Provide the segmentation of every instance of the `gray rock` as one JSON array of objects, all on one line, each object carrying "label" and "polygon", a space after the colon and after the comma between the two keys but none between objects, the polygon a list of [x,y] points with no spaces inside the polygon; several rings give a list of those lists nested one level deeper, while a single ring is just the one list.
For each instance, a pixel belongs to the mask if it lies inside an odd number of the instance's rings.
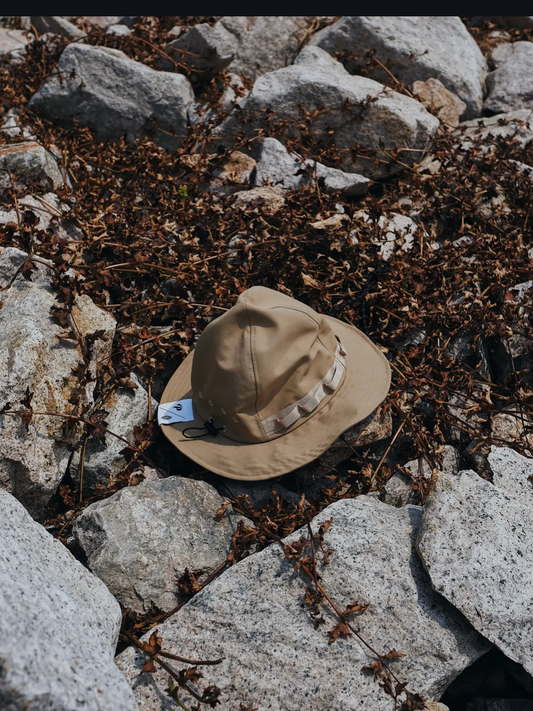
[{"label": "gray rock", "polygon": [[214,518],[224,501],[214,488],[204,482],[173,476],[165,479],[143,482],[136,486],[124,488],[109,498],[92,504],[83,511],[74,524],[73,533],[86,554],[90,568],[126,608],[142,613],[148,611],[152,603],[162,610],[169,611],[184,597],[178,591],[177,581],[186,571],[202,570],[204,574],[199,581],[223,563],[231,549],[231,540],[239,520],[249,521],[232,513],[230,509],[219,523]]},{"label": "gray rock", "polygon": [[[386,503],[396,507],[400,507],[410,504],[416,505],[420,503],[421,499],[420,492],[411,488],[411,480],[421,476],[427,481],[431,480],[433,473],[425,459],[421,457],[421,463],[417,460],[412,460],[405,465],[405,469],[409,471],[410,476],[400,473],[394,474],[386,483],[382,499]],[[441,471],[448,475],[456,475],[459,469],[459,454],[453,446],[447,445],[444,446],[442,467],[436,471]]]},{"label": "gray rock", "polygon": [[397,473],[390,477],[385,486],[385,491],[379,498],[387,504],[399,508],[411,504],[416,504],[420,499],[420,494],[411,487],[411,479],[403,474]]},{"label": "gray rock", "polygon": [[33,135],[30,128],[26,126],[22,127],[19,124],[19,113],[17,109],[11,108],[2,116],[2,125],[1,129],[2,133],[10,138],[21,138],[31,140],[35,140],[35,135]]},{"label": "gray rock", "polygon": [[460,145],[462,149],[470,149],[473,145],[473,139],[479,139],[485,144],[484,149],[491,150],[491,139],[502,137],[517,141],[522,148],[529,144],[533,138],[533,113],[529,110],[523,109],[495,115],[490,117],[484,117],[460,123],[455,133],[460,139]]},{"label": "gray rock", "polygon": [[[0,408],[9,402],[13,410],[24,409],[20,404],[28,389],[33,393],[32,406],[34,410],[70,413],[73,408],[70,398],[78,395],[82,404],[91,403],[94,383],[89,383],[81,392],[78,380],[72,372],[84,359],[78,342],[59,338],[64,329],[52,322],[50,310],[56,303],[46,271],[46,266],[39,262],[30,282],[20,274],[9,289],[0,293]],[[23,503],[33,516],[40,518],[44,516],[47,503],[65,474],[70,452],[65,443],[62,430],[64,421],[57,417],[35,416],[27,431],[19,416],[0,415],[0,487],[7,490]],[[96,307],[89,297],[80,297],[77,320],[82,336],[104,328],[104,336],[111,340],[115,327],[114,319]],[[13,248],[5,248],[0,253],[0,287],[6,286],[27,257],[25,253]],[[93,354],[98,352],[101,342],[97,340]]]},{"label": "gray rock", "polygon": [[117,36],[129,36],[132,32],[131,28],[124,24],[114,24],[109,26],[106,30],[106,34]]},{"label": "gray rock", "polygon": [[125,135],[129,141],[146,134],[152,135],[162,148],[177,149],[187,132],[188,112],[194,102],[193,90],[187,78],[180,74],[157,71],[130,59],[123,52],[114,49],[71,43],[62,53],[57,67],[61,77],[56,73],[50,76],[29,102],[29,107],[70,127],[76,120],[80,125],[90,127],[101,140],[113,140]]},{"label": "gray rock", "polygon": [[35,142],[25,141],[24,142],[0,146],[0,192],[11,191],[12,187],[10,173],[13,180],[14,187],[18,189],[33,186],[40,192],[47,192],[55,189],[64,184],[64,178],[57,160],[53,154]]},{"label": "gray rock", "polygon": [[22,506],[6,492],[0,489],[0,650],[0,707],[8,711],[77,711],[81,708],[91,711],[135,711],[136,705],[131,689],[113,662],[122,617],[119,605],[100,580],[95,577],[59,542],[31,518]]},{"label": "gray rock", "polygon": [[[268,709],[302,710],[302,699],[313,697],[304,707],[352,710],[366,708],[376,711],[393,711],[394,701],[362,667],[375,659],[353,635],[328,645],[328,633],[338,622],[328,605],[320,607],[326,626],[316,628],[304,603],[305,589],[310,583],[303,573],[299,576],[276,543],[267,548],[239,562],[201,591],[183,608],[158,627],[166,651],[205,658],[224,658],[222,663],[209,669],[206,681],[217,684],[222,690],[220,711],[252,703],[260,711]],[[370,497],[363,496],[329,505],[311,524],[315,532],[319,523],[334,518],[324,537],[324,547],[332,552],[329,563],[323,567],[317,554],[322,585],[341,610],[355,600],[370,607],[352,621],[361,636],[382,654],[394,647],[407,655],[391,665],[398,678],[408,684],[409,689],[431,699],[438,699],[444,688],[468,665],[487,650],[489,644],[474,632],[465,620],[433,591],[412,546],[420,518],[419,508],[394,509]],[[167,674],[141,674],[144,659],[131,648],[117,657],[117,663],[133,686],[140,708],[165,709],[162,693],[167,681]],[[292,544],[308,532],[306,526],[285,540]]]},{"label": "gray rock", "polygon": [[[207,22],[195,25],[165,46],[165,53],[176,62],[207,77],[222,71],[230,64],[235,56],[238,43],[234,35],[219,23],[211,27]],[[175,65],[170,62],[168,58],[161,56],[158,62],[164,69],[173,69]]]},{"label": "gray rock", "polygon": [[522,41],[509,44],[499,44],[492,53],[492,58],[496,69],[487,76],[487,86],[489,93],[483,108],[485,114],[498,114],[516,110],[533,108],[533,42]]},{"label": "gray rock", "polygon": [[347,16],[317,33],[309,43],[321,47],[333,55],[337,52],[347,52],[357,55],[356,59],[346,61],[346,67],[353,73],[365,68],[369,76],[379,81],[389,81],[390,77],[380,66],[368,71],[366,51],[373,50],[377,59],[390,70],[398,81],[410,84],[417,80],[437,79],[467,104],[466,118],[472,118],[480,114],[483,98],[483,85],[487,71],[486,62],[479,48],[459,17],[449,16]]},{"label": "gray rock", "polygon": [[85,33],[74,24],[64,17],[60,16],[31,16],[31,23],[40,35],[47,33],[52,33],[62,35],[70,40],[78,40],[85,37]]},{"label": "gray rock", "polygon": [[[341,156],[340,169],[370,177],[380,177],[396,172],[401,168],[391,157],[391,151],[399,148],[402,162],[410,165],[422,158],[438,128],[439,122],[419,102],[393,91],[370,79],[350,75],[343,66],[318,47],[306,47],[299,55],[294,65],[271,72],[257,79],[252,89],[240,104],[213,132],[213,136],[223,144],[232,145],[236,134],[254,135],[258,129],[270,130],[267,112],[274,112],[270,129],[279,128],[286,137],[300,138],[304,110],[310,113],[309,124],[305,132],[321,145],[333,143]],[[364,151],[354,155],[352,147],[358,143]],[[368,151],[382,161],[375,164],[369,157]],[[328,112],[312,112],[328,106]],[[280,125],[281,120],[288,120],[286,125]]]},{"label": "gray rock", "polygon": [[13,53],[17,53],[25,49],[26,46],[31,39],[27,32],[21,30],[17,30],[0,27],[0,57],[4,57]]},{"label": "gray rock", "polygon": [[308,31],[312,21],[313,17],[279,16],[225,16],[220,19],[217,25],[222,26],[234,36],[236,41],[236,52],[235,57],[230,66],[231,71],[237,74],[244,74],[254,79],[261,75],[284,67],[291,63],[298,50],[300,43]]},{"label": "gray rock", "polygon": [[104,29],[107,30],[110,26],[119,24],[131,27],[133,24],[137,16],[81,16],[80,19],[87,21]]},{"label": "gray rock", "polygon": [[[493,643],[509,658],[523,665],[530,674],[533,668],[531,611],[533,595],[532,553],[533,531],[530,514],[531,504],[530,498],[506,492],[507,482],[502,489],[481,478],[469,469],[456,476],[441,475],[434,492],[426,501],[417,544],[417,550],[431,578],[434,589],[448,599],[472,624],[482,634]],[[524,465],[526,472],[533,474],[533,461],[525,460]]]},{"label": "gray rock", "polygon": [[309,159],[305,160],[295,153],[291,153],[275,138],[265,138],[261,145],[255,178],[255,186],[261,186],[267,184],[277,187],[286,188],[299,188],[305,185],[313,185],[319,183],[326,192],[340,192],[347,196],[357,196],[365,193],[370,181],[363,176],[353,173],[346,173]]},{"label": "gray rock", "polygon": [[527,501],[529,497],[533,499],[533,481],[527,479],[533,472],[533,464],[532,460],[525,457],[513,450],[507,447],[500,447],[492,446],[487,457],[492,470],[494,485],[506,493],[517,498],[519,500]]},{"label": "gray rock", "polygon": [[524,699],[494,699],[478,698],[480,699],[475,699],[467,704],[466,711],[533,711],[533,701]]},{"label": "gray rock", "polygon": [[[108,398],[102,404],[102,408],[109,413],[105,419],[109,430],[130,442],[134,442],[134,428],[145,423],[148,417],[148,394],[135,374],[131,373],[129,377],[136,388],[118,388],[112,391]],[[113,483],[113,475],[119,472],[126,464],[126,460],[120,452],[127,446],[124,442],[110,434],[105,434],[105,443],[93,439],[88,441],[84,458],[83,485],[83,491],[93,493],[98,485],[105,487]],[[70,471],[74,482],[79,488],[81,468],[80,451],[79,449],[72,458]],[[152,398],[152,413],[157,412],[157,402]]]},{"label": "gray rock", "polygon": [[427,109],[436,114],[440,122],[450,126],[457,126],[460,120],[460,116],[466,111],[466,104],[455,94],[445,87],[439,79],[430,78],[425,81],[414,81],[412,88],[412,93]]}]

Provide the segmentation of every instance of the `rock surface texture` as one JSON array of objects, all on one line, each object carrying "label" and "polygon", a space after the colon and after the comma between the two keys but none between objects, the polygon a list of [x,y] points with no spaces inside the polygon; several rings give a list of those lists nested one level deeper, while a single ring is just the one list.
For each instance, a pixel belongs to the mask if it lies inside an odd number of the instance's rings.
[{"label": "rock surface texture", "polygon": [[153,481],[146,481],[134,487],[124,488],[109,498],[90,505],[76,520],[73,532],[87,556],[90,569],[105,582],[109,589],[125,607],[140,613],[147,612],[152,603],[164,611],[171,610],[181,600],[176,582],[186,571],[202,570],[207,575],[223,562],[231,547],[231,538],[241,517],[227,513],[220,522],[215,520],[215,514],[223,503],[222,497],[205,482],[176,477]]},{"label": "rock surface texture", "polygon": [[[80,386],[72,371],[83,359],[80,346],[74,342],[58,341],[58,336],[64,329],[54,323],[49,309],[57,304],[44,265],[37,263],[37,268],[29,282],[19,273],[10,288],[0,293],[0,400],[2,407],[10,402],[13,410],[23,409],[21,402],[28,392],[33,393],[31,404],[34,410],[70,413],[73,409],[70,400]],[[70,454],[62,439],[62,421],[55,417],[35,416],[27,428],[18,416],[0,415],[0,487],[7,490],[23,503],[34,516],[41,517],[44,513],[46,505],[65,473]],[[93,304],[89,297],[82,297],[77,312],[82,336],[103,329],[109,345],[115,328],[115,320]],[[0,287],[7,286],[28,255],[14,248],[5,248],[0,253]],[[80,395],[82,402],[90,401],[94,387],[92,382]]]},{"label": "rock surface texture", "polygon": [[446,88],[439,79],[429,78],[425,82],[419,81],[414,82],[412,88],[412,93],[427,109],[436,114],[440,121],[445,124],[451,126],[456,126],[459,124],[461,115],[465,112],[466,104],[453,93]]},{"label": "rock surface texture", "polygon": [[533,140],[533,115],[529,109],[521,109],[459,123],[456,134],[461,136],[461,148],[466,149],[473,147],[473,139],[482,140],[482,150],[487,151],[491,150],[491,138],[505,137],[514,140],[524,147]]},{"label": "rock surface texture", "polygon": [[[134,428],[144,424],[148,419],[149,410],[148,395],[135,374],[131,373],[129,377],[133,387],[127,388],[119,387],[112,391],[102,404],[104,410],[109,413],[105,419],[109,430],[130,442],[134,442]],[[106,434],[104,443],[93,439],[87,443],[84,461],[84,489],[93,492],[98,484],[105,487],[111,483],[112,475],[117,472],[125,465],[126,461],[121,452],[126,446],[124,442],[110,434]],[[71,463],[71,475],[78,486],[80,476],[80,455],[76,452]],[[157,402],[152,398],[152,413],[157,411]]]},{"label": "rock surface texture", "polygon": [[71,43],[63,52],[58,63],[58,74],[51,75],[30,101],[29,107],[70,127],[76,120],[80,125],[92,128],[100,139],[107,140],[117,139],[124,135],[131,140],[146,134],[153,136],[161,146],[171,149],[178,147],[187,132],[188,112],[194,101],[193,89],[187,78],[181,74],[157,71],[130,59],[121,51],[109,48]]},{"label": "rock surface texture", "polygon": [[223,16],[218,23],[235,37],[235,57],[230,65],[231,71],[237,74],[244,74],[254,79],[261,75],[289,65],[297,52],[299,46],[310,26],[311,22],[314,18],[291,16]]},{"label": "rock surface texture", "polygon": [[463,613],[475,628],[511,659],[521,664],[531,674],[533,670],[532,640],[533,594],[532,554],[533,528],[530,516],[532,493],[523,491],[528,474],[533,474],[533,462],[522,457],[492,450],[490,463],[498,470],[493,484],[481,478],[472,470],[462,471],[457,476],[441,475],[434,493],[426,502],[417,545],[417,550],[431,578],[433,587]]},{"label": "rock surface texture", "polygon": [[29,141],[0,146],[0,193],[7,190],[11,191],[12,187],[19,188],[33,186],[40,192],[46,192],[64,184],[65,180],[56,157],[37,143]]},{"label": "rock surface texture", "polygon": [[[165,46],[165,52],[174,62],[179,63],[199,72],[206,77],[223,70],[232,62],[236,52],[237,42],[233,34],[228,31],[224,26],[219,23],[211,27],[208,23],[202,23],[194,26],[185,32]],[[163,55],[159,64],[166,69],[172,69],[174,65]]]},{"label": "rock surface texture", "polygon": [[487,70],[486,61],[475,41],[459,18],[454,16],[405,16],[347,16],[319,32],[311,39],[310,44],[321,47],[333,55],[337,52],[346,52],[356,56],[345,61],[347,68],[353,72],[359,71],[364,67],[369,76],[380,81],[386,80],[387,72],[380,66],[369,69],[365,66],[367,59],[365,52],[372,49],[377,59],[390,70],[397,79],[407,84],[432,78],[440,80],[443,85],[465,102],[467,108],[465,118],[472,118],[480,114],[483,98],[483,85]]},{"label": "rock surface texture", "polygon": [[[361,667],[374,661],[366,648],[353,635],[329,645],[327,631],[337,624],[329,607],[320,609],[327,625],[315,628],[304,600],[307,579],[300,577],[285,556],[277,543],[235,565],[193,598],[185,607],[158,627],[165,649],[198,658],[224,658],[222,663],[209,669],[209,681],[222,688],[220,711],[224,711],[251,703],[261,711],[276,708],[292,711],[302,710],[302,700],[313,694],[309,704],[317,708],[392,710],[395,703]],[[322,585],[340,608],[356,600],[370,607],[352,623],[365,640],[383,653],[394,647],[407,655],[393,663],[394,674],[407,682],[410,689],[435,700],[459,672],[487,650],[489,646],[454,609],[433,592],[411,544],[421,515],[417,507],[394,509],[368,496],[333,503],[311,523],[315,532],[319,522],[334,519],[324,538],[324,546],[332,551],[329,564],[320,568]],[[140,707],[154,711],[166,708],[162,691],[167,683],[166,674],[142,674],[143,657],[130,648],[117,657],[117,663],[131,683]],[[286,540],[293,543],[308,531],[305,527]],[[386,560],[387,574],[382,571]]]},{"label": "rock surface texture", "polygon": [[133,711],[137,708],[130,687],[113,662],[121,621],[120,607],[103,583],[86,570],[65,548],[29,516],[22,506],[8,493],[0,489],[0,661],[0,708],[10,711],[42,711],[46,709],[61,711]]},{"label": "rock surface texture", "polygon": [[524,109],[531,109],[533,100],[533,42],[520,41],[510,44],[500,44],[493,50],[492,59],[496,69],[487,76],[488,96],[483,106],[484,112],[489,115]]},{"label": "rock surface texture", "polygon": [[[276,117],[271,127],[277,125],[281,119],[288,119],[287,126],[279,126],[283,134],[293,138],[301,133],[294,120],[302,121],[304,110],[310,113],[306,132],[319,144],[334,143],[340,157],[340,169],[376,178],[397,170],[397,164],[391,164],[391,155],[379,149],[384,144],[389,151],[399,149],[403,160],[409,164],[421,159],[440,123],[419,102],[399,94],[368,78],[350,75],[343,66],[318,47],[305,47],[298,56],[294,65],[265,74],[257,79],[252,89],[241,103],[213,133],[222,143],[232,142],[231,137],[242,131],[250,135],[260,128],[268,129],[269,123],[266,112],[273,111]],[[354,155],[352,149],[355,144],[361,145],[361,158]],[[369,154],[383,161],[376,164],[368,158]],[[253,117],[253,124],[242,122],[246,116]],[[328,113],[314,111],[325,106],[329,107]]]}]

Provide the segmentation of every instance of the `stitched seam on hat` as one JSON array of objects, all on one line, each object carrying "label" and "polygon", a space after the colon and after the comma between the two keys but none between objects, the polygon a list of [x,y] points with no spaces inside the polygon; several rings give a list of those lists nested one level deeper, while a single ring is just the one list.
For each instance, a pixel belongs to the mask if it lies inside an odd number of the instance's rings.
[{"label": "stitched seam on hat", "polygon": [[[293,307],[283,306],[275,306],[269,310],[279,309],[283,309],[295,311],[309,317],[320,329],[321,322],[317,320],[310,314],[305,311]],[[317,332],[316,338],[322,345],[330,354],[332,353],[328,345],[323,342],[318,333]]]},{"label": "stitched seam on hat", "polygon": [[260,420],[258,410],[258,377],[255,360],[255,356],[253,344],[253,332],[250,315],[248,309],[247,304],[244,298],[243,301],[245,307],[246,315],[248,320],[250,332],[250,351],[252,366],[252,370],[254,379],[255,393],[255,416],[261,431],[263,431]]}]

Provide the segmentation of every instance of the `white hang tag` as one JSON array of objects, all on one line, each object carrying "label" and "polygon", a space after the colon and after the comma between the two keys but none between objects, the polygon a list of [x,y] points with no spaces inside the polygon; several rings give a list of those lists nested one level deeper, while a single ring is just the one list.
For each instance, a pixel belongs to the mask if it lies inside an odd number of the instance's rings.
[{"label": "white hang tag", "polygon": [[159,404],[158,409],[158,425],[168,425],[179,422],[189,422],[194,420],[193,408],[192,405],[192,399],[183,399],[183,400]]}]

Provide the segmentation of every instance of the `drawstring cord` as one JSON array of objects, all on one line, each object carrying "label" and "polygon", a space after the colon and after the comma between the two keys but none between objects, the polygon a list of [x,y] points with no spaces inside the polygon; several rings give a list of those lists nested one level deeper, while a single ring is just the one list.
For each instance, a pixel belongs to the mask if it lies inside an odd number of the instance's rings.
[{"label": "drawstring cord", "polygon": [[[215,428],[213,418],[208,419],[210,420],[204,422],[203,427],[191,427],[185,428],[182,432],[183,436],[187,438],[194,439],[201,438],[209,435],[213,436],[217,436],[219,432],[225,431],[225,426]],[[194,430],[203,430],[203,429],[207,430],[201,434],[197,435],[191,435],[185,434],[189,431]]]}]

